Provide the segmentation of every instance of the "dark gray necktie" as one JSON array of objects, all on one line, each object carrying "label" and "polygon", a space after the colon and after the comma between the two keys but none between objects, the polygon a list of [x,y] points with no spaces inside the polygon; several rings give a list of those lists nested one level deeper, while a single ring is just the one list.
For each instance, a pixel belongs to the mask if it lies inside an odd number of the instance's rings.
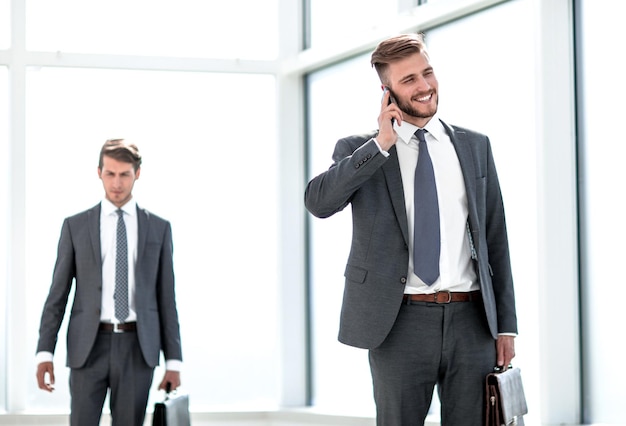
[{"label": "dark gray necktie", "polygon": [[127,237],[125,224],[123,216],[123,210],[117,209],[118,216],[116,238],[116,252],[115,275],[115,290],[114,294],[115,306],[115,316],[118,321],[124,322],[129,315],[128,294],[128,258]]},{"label": "dark gray necktie", "polygon": [[440,227],[438,198],[433,167],[424,136],[426,130],[420,129],[414,133],[419,142],[419,151],[418,160],[415,172],[414,189],[414,245],[413,249],[414,271],[417,276],[428,285],[432,285],[439,277],[440,241]]}]

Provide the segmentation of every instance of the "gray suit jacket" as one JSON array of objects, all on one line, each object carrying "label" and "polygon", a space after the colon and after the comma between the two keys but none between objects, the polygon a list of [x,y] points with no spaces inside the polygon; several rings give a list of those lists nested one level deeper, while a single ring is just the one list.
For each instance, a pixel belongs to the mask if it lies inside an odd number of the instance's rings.
[{"label": "gray suit jacket", "polygon": [[[390,149],[388,158],[381,154],[372,138],[376,136],[375,132],[341,139],[337,142],[330,169],[309,181],[305,193],[305,203],[308,210],[317,217],[328,217],[345,208],[350,203],[352,207],[353,233],[351,248],[345,271],[345,285],[340,324],[339,340],[349,345],[364,348],[375,348],[382,343],[393,326],[402,302],[409,259],[409,237],[401,175],[395,146]],[[467,129],[449,126],[444,124],[458,155],[464,178],[468,201],[470,230],[477,254],[476,268],[479,279],[486,317],[491,334],[496,338],[499,332],[517,333],[516,311],[503,204],[489,139],[485,136]]]},{"label": "gray suit jacket", "polygon": [[[69,319],[67,339],[67,365],[71,368],[79,368],[84,365],[95,341],[99,329],[102,292],[102,272],[100,230],[100,203],[93,208],[66,219],[62,228],[51,287],[42,314],[37,352],[46,351],[54,353],[59,329],[64,316],[72,284],[76,283],[73,303]],[[135,282],[136,290],[137,333],[143,356],[147,364],[153,367],[158,364],[161,348],[166,359],[182,360],[179,326],[176,304],[172,255],[173,251],[171,227],[169,222],[137,206],[138,220],[138,246]]]}]

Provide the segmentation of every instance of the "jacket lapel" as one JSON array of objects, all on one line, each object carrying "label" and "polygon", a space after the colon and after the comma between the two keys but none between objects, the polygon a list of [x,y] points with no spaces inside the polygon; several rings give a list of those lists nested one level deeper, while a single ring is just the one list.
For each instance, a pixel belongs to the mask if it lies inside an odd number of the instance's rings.
[{"label": "jacket lapel", "polygon": [[454,129],[441,121],[447,132],[457,153],[464,180],[467,196],[469,220],[472,230],[478,229],[478,218],[476,202],[476,176],[474,160],[469,139],[466,132]]},{"label": "jacket lapel", "polygon": [[87,221],[88,231],[94,255],[94,257],[100,266],[102,261],[101,251],[100,226],[101,204],[99,204],[87,211]]},{"label": "jacket lapel", "polygon": [[383,164],[382,169],[386,179],[388,190],[399,225],[406,244],[409,245],[408,229],[408,225],[402,179],[401,176],[396,147],[394,145],[389,151],[389,159]]},{"label": "jacket lapel", "polygon": [[138,238],[137,254],[138,260],[141,256],[141,254],[145,252],[144,250],[147,238],[149,227],[149,218],[147,212],[143,209],[138,206],[137,207]]}]

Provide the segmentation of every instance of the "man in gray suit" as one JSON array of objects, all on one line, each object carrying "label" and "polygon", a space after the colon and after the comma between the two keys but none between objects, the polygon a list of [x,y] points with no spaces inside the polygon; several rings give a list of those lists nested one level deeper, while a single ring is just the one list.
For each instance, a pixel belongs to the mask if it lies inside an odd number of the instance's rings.
[{"label": "man in gray suit", "polygon": [[[368,349],[377,411],[377,424],[388,426],[424,425],[436,384],[441,402],[441,418],[443,426],[478,426],[483,424],[484,378],[496,365],[507,367],[515,355],[514,338],[517,333],[516,311],[503,204],[489,139],[481,134],[444,123],[438,116],[438,83],[421,35],[401,35],[381,42],[370,58],[385,89],[376,132],[348,137],[337,141],[330,169],[311,180],[306,188],[305,201],[308,210],[317,217],[329,217],[351,204],[353,224],[352,246],[345,271],[345,285],[338,340],[348,345]],[[430,163],[430,178],[415,174],[419,160]],[[430,201],[420,201],[423,194],[430,191],[435,198]],[[428,210],[432,221],[424,223]],[[424,261],[429,264],[424,273]]]},{"label": "man in gray suit", "polygon": [[132,194],[134,184],[140,175],[141,157],[136,146],[121,139],[107,140],[100,153],[98,174],[104,186],[105,198],[95,207],[66,219],[62,228],[50,292],[43,308],[37,350],[37,379],[40,390],[54,390],[54,371],[52,359],[71,288],[74,281],[74,297],[67,331],[67,364],[70,369],[71,410],[70,423],[74,426],[99,426],[104,401],[109,388],[112,419],[115,425],[139,426],[143,424],[153,373],[162,349],[166,362],[166,373],[158,389],[176,389],[180,384],[180,370],[182,358],[178,317],[175,299],[171,227],[169,222],[137,206]]}]

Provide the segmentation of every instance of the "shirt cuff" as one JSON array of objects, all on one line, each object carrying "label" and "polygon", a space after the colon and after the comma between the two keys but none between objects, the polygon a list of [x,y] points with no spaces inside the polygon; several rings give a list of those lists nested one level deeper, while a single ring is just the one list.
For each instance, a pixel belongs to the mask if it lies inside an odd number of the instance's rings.
[{"label": "shirt cuff", "polygon": [[376,145],[380,152],[382,154],[386,157],[390,156],[389,155],[389,153],[381,148],[381,147],[376,138],[372,138],[372,139]]},{"label": "shirt cuff", "polygon": [[165,366],[166,370],[172,371],[176,371],[180,372],[182,367],[182,361],[178,360],[166,360],[165,362]]},{"label": "shirt cuff", "polygon": [[44,362],[52,362],[53,360],[53,354],[50,352],[45,351],[41,351],[36,354],[35,360],[37,365]]},{"label": "shirt cuff", "polygon": [[509,333],[503,332],[505,333],[498,333],[499,336],[506,336],[517,337],[517,333]]}]

